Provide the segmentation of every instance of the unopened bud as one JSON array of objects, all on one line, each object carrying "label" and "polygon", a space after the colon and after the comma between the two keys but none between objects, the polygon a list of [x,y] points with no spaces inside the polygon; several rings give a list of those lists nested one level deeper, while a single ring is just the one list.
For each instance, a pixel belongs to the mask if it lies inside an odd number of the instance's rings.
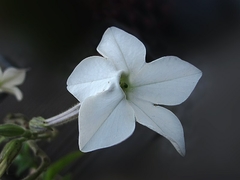
[{"label": "unopened bud", "polygon": [[45,123],[45,119],[41,117],[35,117],[31,119],[29,123],[29,127],[31,131],[36,133],[49,130],[50,129],[52,128],[46,126]]},{"label": "unopened bud", "polygon": [[1,161],[0,166],[0,179],[2,176],[8,168],[7,159],[5,159]]},{"label": "unopened bud", "polygon": [[1,178],[5,171],[8,169],[12,162],[18,154],[21,149],[22,145],[22,141],[18,139],[14,139],[10,141],[4,146],[4,147],[0,155],[0,178]]},{"label": "unopened bud", "polygon": [[17,125],[13,124],[4,124],[0,125],[0,136],[9,137],[19,136],[24,134],[25,130],[21,127]]}]

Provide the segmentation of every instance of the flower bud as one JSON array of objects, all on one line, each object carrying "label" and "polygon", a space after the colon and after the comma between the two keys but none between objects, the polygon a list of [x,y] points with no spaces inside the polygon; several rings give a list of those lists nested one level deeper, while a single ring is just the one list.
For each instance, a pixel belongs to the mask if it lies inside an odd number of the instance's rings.
[{"label": "flower bud", "polygon": [[45,123],[45,119],[41,117],[35,117],[31,119],[29,123],[29,127],[32,132],[36,133],[48,130],[48,129],[52,129],[51,128],[46,126]]},{"label": "flower bud", "polygon": [[0,125],[0,136],[9,137],[19,136],[24,134],[25,130],[21,127],[17,125],[13,124],[4,124]]},{"label": "flower bud", "polygon": [[22,145],[22,141],[18,139],[14,139],[10,141],[4,146],[4,147],[0,155],[0,179],[4,173],[8,168],[10,166],[12,162],[18,154],[21,149]]}]

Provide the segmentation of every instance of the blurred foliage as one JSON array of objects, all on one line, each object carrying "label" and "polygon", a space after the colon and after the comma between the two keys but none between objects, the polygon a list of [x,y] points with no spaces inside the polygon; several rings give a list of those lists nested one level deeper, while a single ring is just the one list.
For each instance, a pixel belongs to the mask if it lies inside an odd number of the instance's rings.
[{"label": "blurred foliage", "polygon": [[74,161],[75,161],[83,155],[80,151],[73,152],[61,158],[57,161],[51,164],[50,159],[46,154],[37,144],[38,141],[43,140],[48,141],[52,139],[56,136],[56,129],[50,128],[43,128],[43,124],[40,122],[44,122],[43,118],[38,117],[28,121],[27,118],[20,114],[9,114],[5,119],[5,124],[0,124],[0,142],[3,147],[1,151],[0,158],[0,179],[8,171],[12,164],[15,165],[12,167],[16,168],[14,176],[18,179],[29,180],[36,180],[34,179],[43,180],[70,180],[72,175],[68,174],[63,177],[59,174],[66,167]]},{"label": "blurred foliage", "polygon": [[[73,152],[63,157],[56,162],[52,164],[48,167],[48,169],[45,173],[43,177],[45,177],[42,179],[47,180],[51,180],[55,178],[58,174],[59,173],[67,166],[77,159],[81,157],[84,154],[79,151],[75,151],[77,152]],[[68,175],[63,177],[65,178],[68,179],[70,178],[70,175]]]},{"label": "blurred foliage", "polygon": [[28,145],[29,144],[24,143],[22,148],[20,152],[13,162],[14,166],[15,164],[17,168],[16,175],[17,177],[21,177],[21,174],[22,176],[24,172],[27,172],[27,170],[32,168],[33,169],[37,168],[37,163],[38,165],[37,159],[32,157],[33,156],[30,148]]}]

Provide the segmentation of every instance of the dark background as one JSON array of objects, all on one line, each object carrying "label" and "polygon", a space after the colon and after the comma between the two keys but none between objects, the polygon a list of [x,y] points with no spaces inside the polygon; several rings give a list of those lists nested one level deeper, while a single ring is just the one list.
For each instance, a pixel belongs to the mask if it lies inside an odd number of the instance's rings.
[{"label": "dark background", "polygon": [[[74,179],[89,180],[145,180],[168,179],[172,180],[185,179],[240,179],[240,123],[239,112],[240,86],[239,82],[240,76],[240,2],[236,0],[167,0],[104,0],[100,1],[94,0],[83,1],[79,0],[59,1],[18,1],[0,0],[0,55],[16,66],[29,69],[25,83],[20,87],[24,94],[24,99],[18,103],[13,95],[1,99],[0,108],[0,116],[1,120],[8,113],[22,113],[29,117],[43,116],[47,118],[63,111],[78,102],[66,89],[66,81],[73,69],[83,58],[97,54],[96,48],[105,30],[111,26],[116,26],[138,37],[145,45],[147,49],[147,62],[166,55],[174,55],[191,63],[203,71],[203,76],[190,97],[187,101],[170,109],[180,118],[184,129],[187,153],[185,157],[181,157],[167,140],[141,125],[137,125],[135,132],[129,139],[116,146],[88,153],[62,173],[73,173]],[[40,144],[54,162],[68,153],[78,149],[78,137],[77,120],[66,125],[59,127],[59,136],[51,143]]]}]

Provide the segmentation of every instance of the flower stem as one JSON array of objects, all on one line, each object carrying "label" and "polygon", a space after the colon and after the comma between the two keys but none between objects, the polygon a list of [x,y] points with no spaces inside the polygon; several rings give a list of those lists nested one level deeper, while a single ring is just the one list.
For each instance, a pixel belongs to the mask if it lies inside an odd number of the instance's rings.
[{"label": "flower stem", "polygon": [[75,119],[77,119],[79,111],[80,105],[80,103],[78,103],[78,104],[58,115],[52,117],[45,120],[46,125],[51,126],[56,126],[66,123]]},{"label": "flower stem", "polygon": [[40,165],[35,172],[24,178],[23,180],[34,180],[48,167],[50,163],[50,159],[49,158],[45,153],[45,152],[41,150],[35,142],[30,140],[30,141],[27,142],[29,146],[32,150],[36,156],[37,156],[41,159],[41,163]]}]

